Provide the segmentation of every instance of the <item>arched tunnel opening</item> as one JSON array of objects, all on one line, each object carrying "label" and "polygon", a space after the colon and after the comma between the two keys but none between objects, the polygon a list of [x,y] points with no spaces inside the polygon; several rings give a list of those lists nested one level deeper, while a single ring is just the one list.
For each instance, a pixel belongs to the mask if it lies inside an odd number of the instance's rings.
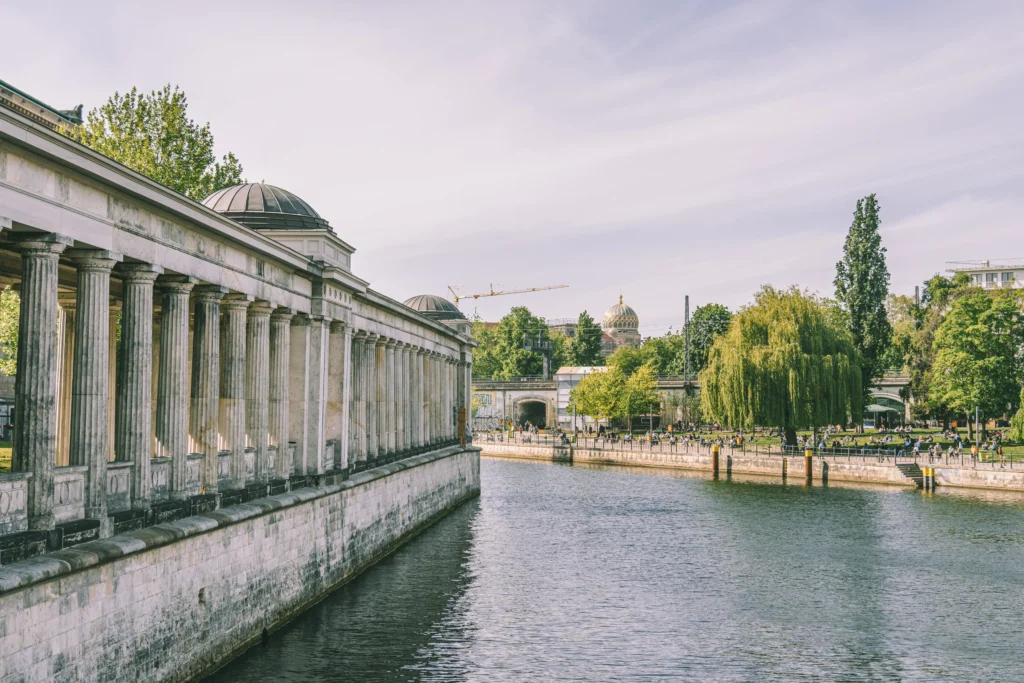
[{"label": "arched tunnel opening", "polygon": [[528,424],[541,429],[546,428],[546,404],[538,400],[521,401],[518,405],[518,424],[526,426]]}]

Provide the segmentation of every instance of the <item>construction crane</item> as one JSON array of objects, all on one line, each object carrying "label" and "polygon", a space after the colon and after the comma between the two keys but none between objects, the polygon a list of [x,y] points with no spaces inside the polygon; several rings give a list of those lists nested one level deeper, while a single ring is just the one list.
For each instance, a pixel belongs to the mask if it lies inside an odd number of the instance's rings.
[{"label": "construction crane", "polygon": [[462,295],[458,294],[452,286],[447,286],[451,293],[454,304],[458,307],[460,300],[469,298],[476,299],[483,297],[506,295],[513,294],[535,292],[554,289],[567,288],[569,285],[557,285],[498,291],[493,290],[493,284],[489,284],[489,291],[481,293]]}]

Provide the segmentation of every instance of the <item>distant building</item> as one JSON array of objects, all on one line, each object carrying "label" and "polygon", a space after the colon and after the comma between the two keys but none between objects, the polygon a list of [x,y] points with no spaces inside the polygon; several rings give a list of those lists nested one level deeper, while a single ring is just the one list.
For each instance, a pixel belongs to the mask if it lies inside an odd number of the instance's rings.
[{"label": "distant building", "polygon": [[[590,374],[597,372],[606,372],[607,368],[602,366],[596,367],[575,367],[568,366],[560,368],[555,374],[556,394],[556,413],[558,425],[571,430],[573,421],[573,413],[569,408],[570,394],[583,378]],[[588,424],[595,424],[594,419],[580,415],[576,415],[576,427],[581,428]]]},{"label": "distant building", "polygon": [[3,105],[34,121],[54,130],[59,130],[64,126],[82,124],[82,104],[71,110],[58,110],[5,82],[0,79],[0,99]]},{"label": "distant building", "polygon": [[[606,357],[615,351],[620,346],[638,347],[641,342],[638,317],[634,309],[624,303],[621,295],[619,301],[605,312],[601,323],[602,333],[601,345],[602,349],[602,356]],[[558,332],[569,338],[574,337],[577,319],[571,318],[563,318],[547,320],[548,331]]]},{"label": "distant building", "polygon": [[961,272],[968,273],[976,285],[988,289],[994,289],[1004,287],[1019,288],[1024,286],[1024,259],[998,259],[994,260],[956,261],[946,263],[947,272],[957,273]]},{"label": "distant building", "polygon": [[440,296],[427,294],[415,296],[403,302],[405,306],[409,307],[429,318],[454,329],[461,334],[470,336],[472,325],[461,311],[451,302]]}]

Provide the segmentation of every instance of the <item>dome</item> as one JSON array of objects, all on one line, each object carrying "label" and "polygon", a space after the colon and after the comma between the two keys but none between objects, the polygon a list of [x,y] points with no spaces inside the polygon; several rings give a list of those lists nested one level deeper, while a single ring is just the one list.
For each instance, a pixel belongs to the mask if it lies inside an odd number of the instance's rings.
[{"label": "dome", "polygon": [[620,295],[618,304],[614,305],[604,313],[602,328],[605,330],[637,330],[639,326],[639,321],[636,312],[629,306],[624,304]]},{"label": "dome", "polygon": [[260,183],[250,183],[227,187],[217,191],[205,198],[202,202],[205,206],[253,229],[305,230],[324,229],[331,230],[329,224],[307,203],[296,195],[292,193],[272,185]]},{"label": "dome", "polygon": [[459,309],[453,303],[442,297],[428,294],[415,296],[405,301],[403,304],[430,318],[436,320],[463,320],[466,318]]}]

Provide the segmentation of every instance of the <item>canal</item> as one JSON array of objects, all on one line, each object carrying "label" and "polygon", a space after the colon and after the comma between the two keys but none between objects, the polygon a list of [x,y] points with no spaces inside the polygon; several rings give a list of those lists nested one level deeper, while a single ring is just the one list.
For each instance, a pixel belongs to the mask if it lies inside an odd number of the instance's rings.
[{"label": "canal", "polygon": [[720,481],[671,471],[576,467],[484,458],[482,462],[482,497],[462,507],[217,673],[213,681],[602,681],[625,680],[742,681],[907,681],[1024,680],[1024,497],[1010,494],[930,494],[897,488],[805,487],[773,480]]}]

